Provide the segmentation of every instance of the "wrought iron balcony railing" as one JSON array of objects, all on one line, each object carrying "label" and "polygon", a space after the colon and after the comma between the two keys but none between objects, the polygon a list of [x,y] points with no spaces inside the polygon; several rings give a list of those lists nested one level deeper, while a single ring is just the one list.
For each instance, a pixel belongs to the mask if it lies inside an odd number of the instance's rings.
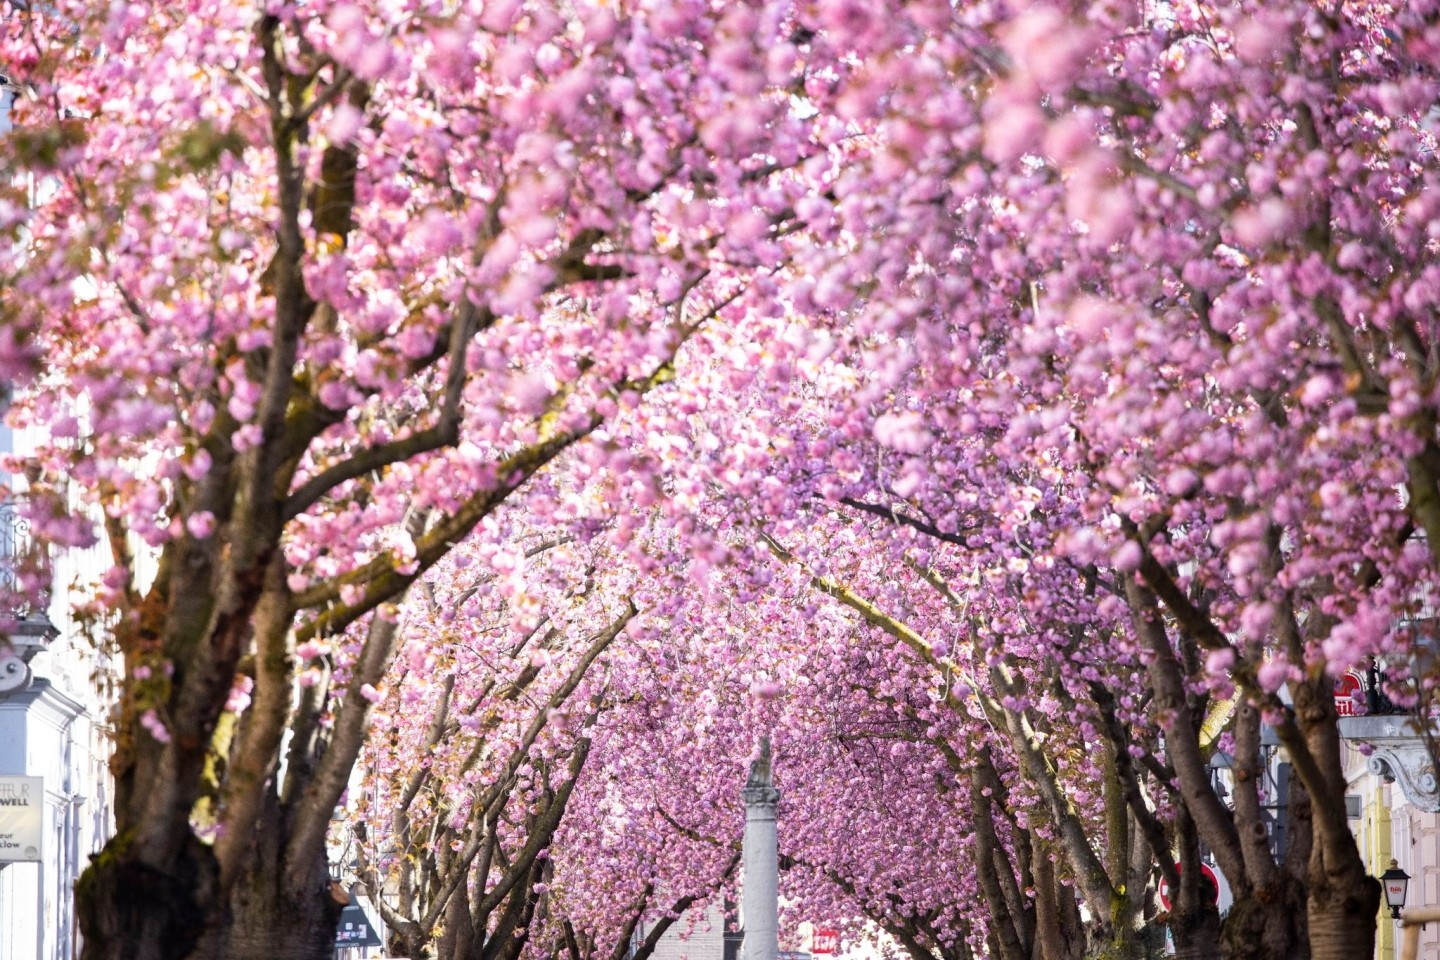
[{"label": "wrought iron balcony railing", "polygon": [[31,538],[29,520],[23,515],[23,501],[13,499],[0,503],[0,623],[12,639],[26,638],[46,642],[56,634],[47,616],[50,598],[50,569],[47,555]]}]

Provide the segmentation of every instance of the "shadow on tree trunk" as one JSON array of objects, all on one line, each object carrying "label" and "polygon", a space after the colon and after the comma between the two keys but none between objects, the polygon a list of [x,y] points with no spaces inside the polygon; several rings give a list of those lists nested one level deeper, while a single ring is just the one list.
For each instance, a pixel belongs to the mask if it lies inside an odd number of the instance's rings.
[{"label": "shadow on tree trunk", "polygon": [[84,940],[83,960],[180,960],[190,955],[203,933],[210,903],[215,895],[218,871],[211,849],[192,836],[188,837],[176,861],[163,867],[142,862],[136,854],[129,833],[113,837],[93,859],[76,884],[77,911]]}]

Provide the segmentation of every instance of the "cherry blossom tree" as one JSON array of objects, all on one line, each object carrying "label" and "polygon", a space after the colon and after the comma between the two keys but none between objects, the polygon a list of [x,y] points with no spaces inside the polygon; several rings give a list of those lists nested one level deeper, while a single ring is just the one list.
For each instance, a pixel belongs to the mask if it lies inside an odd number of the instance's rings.
[{"label": "cherry blossom tree", "polygon": [[3,59],[37,91],[16,118],[14,154],[44,202],[5,207],[16,251],[6,254],[6,370],[23,387],[14,422],[45,425],[53,439],[26,467],[35,528],[51,546],[86,544],[98,517],[114,560],[87,613],[121,651],[126,674],[116,730],[116,834],[80,883],[86,957],[328,955],[334,917],[324,860],[326,831],[358,753],[392,650],[414,616],[409,588],[552,459],[673,378],[676,353],[703,336],[717,357],[749,321],[748,297],[784,257],[798,162],[827,150],[809,119],[778,95],[800,68],[786,56],[778,10],[676,10],[636,17],[598,5],[561,12],[547,4],[187,4],[158,9],[7,4]]},{"label": "cherry blossom tree", "polygon": [[[1402,625],[1433,570],[1433,535],[1419,541],[1433,482],[1425,479],[1431,316],[1415,316],[1400,291],[1423,289],[1430,253],[1411,219],[1433,179],[1431,8],[1287,6],[1199,5],[966,7],[945,37],[966,47],[977,78],[967,87],[947,62],[950,101],[922,83],[857,105],[896,135],[872,145],[887,161],[856,165],[834,187],[851,231],[884,220],[870,263],[906,266],[904,293],[875,296],[868,270],[825,299],[867,314],[881,346],[863,371],[839,365],[826,386],[840,401],[813,420],[836,431],[815,441],[815,455],[835,476],[820,495],[908,515],[970,550],[992,546],[1046,606],[1083,590],[1086,569],[1105,593],[1095,655],[1129,652],[1143,668],[1188,816],[1238,885],[1229,950],[1260,950],[1262,930],[1317,956],[1346,956],[1372,949],[1376,896],[1345,823],[1332,676],[1379,653],[1404,654],[1414,634]],[[1304,864],[1275,862],[1258,833],[1254,748],[1260,719],[1273,725],[1295,761],[1314,825]],[[1241,698],[1235,721],[1246,795],[1229,811],[1212,791],[1194,689]],[[762,510],[795,523],[798,483]],[[1061,563],[1075,571],[1067,591],[1042,585],[1045,566]],[[1061,501],[1046,503],[1047,474],[1074,477]],[[1001,622],[1006,650],[1024,649],[1026,629]],[[851,30],[874,41],[890,29],[856,17]],[[912,77],[941,67],[923,51],[905,67]],[[849,452],[870,432],[889,453]],[[1071,653],[1065,634],[1045,639],[1053,657]],[[970,604],[983,579],[954,592]],[[1292,905],[1259,920],[1263,903]],[[893,76],[867,60],[877,85]]]},{"label": "cherry blossom tree", "polygon": [[411,622],[386,682],[386,697],[369,739],[363,785],[353,813],[361,857],[360,872],[397,943],[392,952],[462,958],[496,956],[524,949],[552,871],[551,845],[592,750],[593,724],[622,700],[609,677],[607,652],[638,613],[600,539],[580,537],[562,528],[528,529],[520,516],[506,542],[474,537],[449,555],[424,585],[426,615]]}]

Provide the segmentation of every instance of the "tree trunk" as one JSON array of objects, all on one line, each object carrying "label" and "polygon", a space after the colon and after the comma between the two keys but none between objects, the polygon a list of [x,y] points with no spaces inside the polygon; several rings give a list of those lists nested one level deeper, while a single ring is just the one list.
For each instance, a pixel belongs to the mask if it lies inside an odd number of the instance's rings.
[{"label": "tree trunk", "polygon": [[76,884],[76,909],[84,943],[81,960],[181,960],[189,955],[205,931],[215,893],[218,869],[209,847],[190,836],[173,862],[162,864],[144,863],[136,852],[128,832],[113,837],[93,859]]},{"label": "tree trunk", "polygon": [[337,925],[343,905],[331,895],[328,881],[322,878],[298,896],[282,889],[280,877],[257,873],[241,878],[231,899],[231,911],[221,935],[202,944],[208,951],[195,953],[192,960],[271,960],[283,957],[289,960],[330,960],[334,957]]},{"label": "tree trunk", "polygon": [[1144,960],[1147,955],[1144,938],[1141,931],[1127,930],[1116,932],[1107,940],[1092,948],[1086,956],[1095,960]]},{"label": "tree trunk", "polygon": [[[283,957],[289,960],[329,960],[334,956],[336,929],[344,903],[334,895],[324,855],[317,855],[304,871],[289,871],[282,855],[289,835],[286,818],[271,788],[251,841],[249,858],[230,890],[223,909],[212,910],[211,923],[186,960],[266,960]],[[305,879],[297,889],[287,878],[294,874]]]},{"label": "tree trunk", "polygon": [[443,960],[465,960],[471,955],[476,937],[473,919],[471,915],[468,891],[463,887],[453,894],[447,907],[444,931],[436,943],[435,955]]},{"label": "tree trunk", "polygon": [[1305,937],[1306,902],[1303,889],[1292,878],[1282,875],[1271,887],[1255,889],[1251,896],[1235,900],[1224,921],[1221,933],[1221,954],[1228,960],[1308,960],[1310,953]]},{"label": "tree trunk", "polygon": [[1174,941],[1176,956],[1193,960],[1210,960],[1220,954],[1220,920],[1216,904],[1211,901],[1209,885],[1203,879],[1199,837],[1187,809],[1182,805],[1175,810],[1174,831],[1180,855],[1178,861],[1181,871],[1177,890],[1172,892],[1174,909],[1171,914],[1169,925]]},{"label": "tree trunk", "polygon": [[1346,960],[1374,955],[1377,918],[1381,896],[1381,887],[1376,879],[1354,869],[1327,870],[1321,852],[1322,846],[1317,843],[1311,859],[1310,886],[1308,908],[1308,932],[1311,960]]},{"label": "tree trunk", "polygon": [[1228,960],[1308,960],[1311,954],[1308,939],[1306,877],[1312,842],[1311,815],[1308,795],[1297,777],[1290,781],[1289,826],[1289,847],[1280,870],[1276,871],[1267,886],[1253,887],[1250,894],[1236,899],[1222,924],[1221,953]]},{"label": "tree trunk", "polygon": [[1220,941],[1221,928],[1219,915],[1214,907],[1207,905],[1201,908],[1171,915],[1170,926],[1175,942],[1175,956],[1181,960],[1211,960],[1221,954]]},{"label": "tree trunk", "polygon": [[1381,889],[1379,882],[1368,874],[1347,820],[1344,802],[1346,782],[1340,760],[1341,746],[1330,679],[1324,676],[1293,686],[1296,716],[1316,769],[1309,777],[1322,781],[1319,785],[1306,784],[1310,796],[1312,841],[1308,867],[1308,915],[1310,952],[1313,960],[1337,960],[1373,956]]},{"label": "tree trunk", "polygon": [[970,794],[975,847],[974,861],[976,876],[990,923],[990,929],[995,936],[1000,960],[1026,960],[1031,946],[1022,937],[1022,917],[1016,914],[1013,906],[1004,895],[995,859],[1003,852],[997,839],[993,817],[990,786],[985,773],[993,771],[988,748],[982,747],[977,761],[971,773]]},{"label": "tree trunk", "polygon": [[1053,863],[1044,847],[1037,840],[1032,858],[1036,901],[1036,936],[1033,955],[1036,960],[1079,960],[1085,952],[1085,931],[1073,890],[1060,883]]}]

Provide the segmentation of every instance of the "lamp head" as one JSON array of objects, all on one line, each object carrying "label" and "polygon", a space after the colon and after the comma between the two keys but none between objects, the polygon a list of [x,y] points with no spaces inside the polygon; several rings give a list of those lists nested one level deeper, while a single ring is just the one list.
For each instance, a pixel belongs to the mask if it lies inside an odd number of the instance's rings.
[{"label": "lamp head", "polygon": [[1401,869],[1396,860],[1392,859],[1387,870],[1379,877],[1384,891],[1387,905],[1391,908],[1393,919],[1400,919],[1400,910],[1405,904],[1410,876]]}]

